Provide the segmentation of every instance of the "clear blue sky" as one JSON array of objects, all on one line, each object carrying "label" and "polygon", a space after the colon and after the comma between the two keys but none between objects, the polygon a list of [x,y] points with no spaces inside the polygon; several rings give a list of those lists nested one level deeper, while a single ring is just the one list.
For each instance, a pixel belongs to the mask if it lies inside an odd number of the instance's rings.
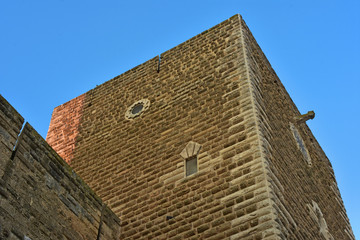
[{"label": "clear blue sky", "polygon": [[221,1],[201,0],[163,1],[116,1],[104,0],[100,1],[60,0],[5,0],[0,2],[0,92],[25,118],[45,138],[53,108],[81,94],[139,64],[175,46],[237,13],[242,15],[275,70],[301,112],[316,111],[316,118],[308,123],[333,165],[341,193],[356,237],[360,240],[360,179],[359,146],[360,88],[360,0],[351,0],[282,1],[278,0],[266,1],[247,0]]}]

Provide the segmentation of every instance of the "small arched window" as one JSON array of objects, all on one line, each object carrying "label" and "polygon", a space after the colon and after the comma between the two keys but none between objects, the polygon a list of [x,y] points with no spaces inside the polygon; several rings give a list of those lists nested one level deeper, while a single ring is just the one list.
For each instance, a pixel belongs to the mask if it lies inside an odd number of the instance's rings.
[{"label": "small arched window", "polygon": [[182,151],[180,154],[183,159],[184,157],[185,163],[185,176],[189,176],[198,172],[198,160],[197,156],[201,148],[201,145],[197,143],[190,141]]}]

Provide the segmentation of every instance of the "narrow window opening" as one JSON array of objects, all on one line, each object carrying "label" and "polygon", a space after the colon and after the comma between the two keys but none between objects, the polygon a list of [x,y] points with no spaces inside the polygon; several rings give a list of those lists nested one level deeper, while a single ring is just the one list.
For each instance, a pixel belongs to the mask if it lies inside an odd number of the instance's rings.
[{"label": "narrow window opening", "polygon": [[313,165],[312,164],[311,158],[307,149],[305,145],[305,143],[301,136],[299,132],[296,128],[291,122],[290,125],[290,129],[291,129],[295,140],[297,144],[298,148],[302,154],[308,165],[309,166]]},{"label": "narrow window opening", "polygon": [[186,159],[186,176],[189,176],[197,172],[198,167],[197,166],[197,156],[194,156],[188,159]]},{"label": "narrow window opening", "polygon": [[180,154],[180,156],[184,159],[185,175],[186,177],[196,173],[198,172],[198,161],[197,157],[200,151],[201,147],[202,146],[198,143],[191,141],[190,141],[182,151]]}]

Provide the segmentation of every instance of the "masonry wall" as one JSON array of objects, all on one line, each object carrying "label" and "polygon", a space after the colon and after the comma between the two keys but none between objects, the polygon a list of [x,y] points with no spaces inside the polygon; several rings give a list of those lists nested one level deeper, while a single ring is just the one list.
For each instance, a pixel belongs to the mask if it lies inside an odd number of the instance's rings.
[{"label": "masonry wall", "polygon": [[61,105],[54,109],[52,116],[51,122],[46,139],[47,142],[51,143],[52,148],[66,161],[69,163],[73,157],[76,139],[79,133],[79,128],[80,122],[82,115],[84,104],[85,95],[83,94],[68,102]]},{"label": "masonry wall", "polygon": [[[259,138],[254,127],[255,118],[243,55],[243,47],[240,36],[240,17],[236,15],[228,20],[162,54],[160,58],[156,57],[105,83],[86,93],[82,113],[72,115],[71,118],[80,118],[73,157],[68,159],[73,167],[122,220],[121,239],[272,239],[277,235],[275,219],[268,196],[268,186],[259,152]],[[184,159],[179,155],[190,141],[202,145],[198,157],[198,172],[185,178]],[[129,106],[141,99],[148,99],[150,103],[149,109],[136,118],[129,120],[124,117]],[[71,101],[53,112],[53,119],[60,119],[62,114],[67,114],[70,110],[58,110],[72,104]],[[57,140],[48,138],[50,145],[57,144]],[[56,137],[62,128],[58,128],[55,133],[48,132]],[[50,126],[51,130],[55,124],[52,120]]]},{"label": "masonry wall", "polygon": [[0,184],[0,239],[77,239],[81,240],[88,239],[118,239],[120,226],[120,221],[111,211],[58,155],[27,122],[20,134],[24,120],[10,104],[0,95],[0,130],[1,148],[0,157],[1,161]]},{"label": "masonry wall", "polygon": [[[264,155],[268,164],[268,174],[272,180],[273,198],[275,202],[282,233],[285,239],[355,239],[353,235],[337,185],[331,164],[305,122],[297,122],[293,119],[301,114],[294,104],[244,22],[242,22],[244,39],[246,47],[248,68],[251,80],[257,114],[259,129]],[[313,219],[309,209],[313,200],[317,203],[321,211],[327,226],[328,234],[324,228],[324,223],[319,223],[320,219]],[[290,122],[299,132],[307,149],[310,159],[303,155],[290,128]]]},{"label": "masonry wall", "polygon": [[3,176],[8,159],[10,159],[12,152],[21,129],[24,122],[24,120],[22,116],[0,95],[0,138],[1,142],[0,149],[1,158],[0,159],[0,176]]},{"label": "masonry wall", "polygon": [[[309,149],[313,165],[309,168],[291,132],[289,123],[299,113],[239,15],[235,16],[160,55],[99,86],[54,110],[47,139],[101,198],[122,219],[120,239],[325,239],[351,239],[351,231],[329,162],[304,123],[296,126]],[[186,178],[183,151],[189,154],[188,145],[202,146],[198,154],[198,172]],[[133,119],[127,119],[129,107],[138,101],[150,101],[149,108]],[[71,141],[64,141],[64,132],[70,132]],[[336,204],[334,213],[329,207]]]}]

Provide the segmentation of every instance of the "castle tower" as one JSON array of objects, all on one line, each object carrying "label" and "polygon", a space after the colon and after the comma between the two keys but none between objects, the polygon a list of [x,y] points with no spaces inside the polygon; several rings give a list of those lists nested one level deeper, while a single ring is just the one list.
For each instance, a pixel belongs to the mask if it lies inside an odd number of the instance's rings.
[{"label": "castle tower", "polygon": [[306,120],[313,115],[301,115],[239,14],[183,43],[54,109],[47,137],[48,142],[76,171],[114,212],[121,220],[121,239],[333,239],[354,239],[330,163],[306,124]]}]

